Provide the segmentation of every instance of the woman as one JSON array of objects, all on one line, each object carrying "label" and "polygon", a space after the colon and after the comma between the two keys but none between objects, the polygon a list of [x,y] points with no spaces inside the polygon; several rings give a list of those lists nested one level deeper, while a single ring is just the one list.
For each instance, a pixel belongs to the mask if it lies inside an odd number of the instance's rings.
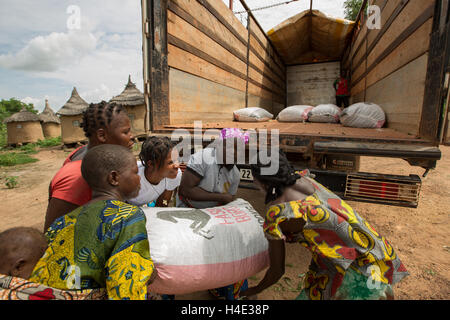
[{"label": "woman", "polygon": [[262,165],[252,165],[252,173],[256,184],[266,195],[265,203],[268,207],[263,228],[269,243],[270,267],[262,281],[256,286],[242,292],[240,296],[248,296],[256,294],[276,283],[284,275],[285,242],[298,242],[311,251],[313,257],[304,284],[304,288],[297,299],[350,299],[394,299],[392,286],[409,274],[388,241],[373,229],[367,221],[361,217],[345,202],[310,177],[308,171],[296,172],[284,154],[280,152],[278,173],[268,176],[261,174]]},{"label": "woman", "polygon": [[138,194],[140,186],[140,180],[134,155],[126,147],[110,144],[103,144],[89,149],[82,162],[81,171],[83,177],[92,190],[92,199],[87,203],[62,217],[58,218],[47,230],[48,248],[36,265],[29,280],[43,285],[62,290],[78,290],[105,289],[109,299],[119,300],[145,300],[148,296],[148,284],[155,278],[154,265],[150,255],[145,216],[141,209],[124,202]]},{"label": "woman", "polygon": [[91,104],[83,114],[83,120],[81,125],[89,141],[88,145],[80,147],[70,154],[60,169],[55,175],[52,180],[49,187],[49,201],[44,224],[44,232],[58,218],[70,212],[91,200],[91,190],[81,175],[81,162],[87,150],[101,144],[111,144],[120,145],[132,149],[134,142],[134,138],[131,133],[131,127],[130,120],[125,109],[120,104],[103,102],[96,104]]},{"label": "woman", "polygon": [[128,201],[130,203],[137,206],[140,206],[151,203],[156,200],[156,206],[159,207],[167,206],[171,198],[174,191],[180,184],[182,174],[179,164],[173,151],[174,145],[168,137],[160,137],[152,136],[147,138],[143,145],[139,157],[138,168],[141,184],[141,188],[138,196]]},{"label": "woman", "polygon": [[[244,145],[248,143],[249,136],[236,128],[226,128],[221,130],[220,135],[221,145],[214,148],[206,148],[199,151],[191,156],[183,175],[177,199],[177,207],[188,207],[200,209],[218,206],[227,204],[233,201],[237,192],[240,181],[240,177],[239,170],[236,165],[238,162],[238,143]],[[234,300],[238,297],[241,290],[247,289],[249,282],[245,279],[236,283],[220,288],[210,290],[210,293],[217,298],[224,298],[228,300]]]}]

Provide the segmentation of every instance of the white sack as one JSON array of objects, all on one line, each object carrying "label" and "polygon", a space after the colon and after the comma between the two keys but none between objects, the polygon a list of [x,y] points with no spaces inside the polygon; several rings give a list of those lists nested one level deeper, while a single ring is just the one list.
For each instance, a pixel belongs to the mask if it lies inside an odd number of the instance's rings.
[{"label": "white sack", "polygon": [[249,108],[246,108],[238,110],[233,112],[234,119],[235,121],[244,122],[261,122],[268,121],[272,119],[273,119],[273,115],[264,109],[257,107],[253,107]]},{"label": "white sack", "polygon": [[385,113],[381,107],[375,104],[371,103],[356,103],[347,108],[343,110],[340,120],[343,125],[347,127],[364,128],[382,128],[386,122],[386,118]]},{"label": "white sack", "polygon": [[308,121],[318,123],[338,123],[339,121],[339,117],[341,112],[340,108],[335,105],[331,104],[321,104],[312,109],[308,114]]},{"label": "white sack", "polygon": [[160,294],[184,294],[226,286],[245,279],[267,268],[269,264],[268,249],[268,242],[264,235],[262,227],[264,220],[248,202],[242,199],[238,199],[225,206],[203,209],[142,207],[147,220],[148,239],[150,246],[150,255],[159,274],[149,288],[153,291]]},{"label": "white sack", "polygon": [[278,121],[283,122],[304,122],[308,120],[308,113],[314,108],[313,106],[301,105],[297,105],[295,106],[291,106],[282,110],[279,114],[277,118]]}]

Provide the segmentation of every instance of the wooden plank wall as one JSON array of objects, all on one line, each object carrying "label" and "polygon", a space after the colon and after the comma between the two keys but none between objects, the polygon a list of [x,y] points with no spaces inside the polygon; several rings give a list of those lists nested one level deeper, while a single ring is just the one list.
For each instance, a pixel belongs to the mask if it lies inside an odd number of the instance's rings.
[{"label": "wooden plank wall", "polygon": [[167,15],[169,82],[170,124],[190,123],[196,120],[209,121],[232,120],[232,111],[247,107],[261,107],[275,114],[285,106],[286,86],[286,70],[284,64],[263,32],[250,17],[247,28],[239,21],[222,0],[169,0]]},{"label": "wooden plank wall", "polygon": [[333,85],[334,81],[340,76],[340,62],[326,62],[324,63],[319,63],[291,66],[287,67],[287,106],[298,105],[307,105],[316,106],[320,104],[336,104],[336,94]]},{"label": "wooden plank wall", "polygon": [[427,73],[428,57],[435,5],[435,0],[375,0],[368,2],[381,8],[381,29],[368,29],[365,21],[361,26],[343,57],[342,66],[345,70],[350,70],[352,87],[351,94],[353,103],[365,101],[379,104],[387,114],[387,127],[415,136],[420,136],[420,127],[425,91],[425,82]]}]

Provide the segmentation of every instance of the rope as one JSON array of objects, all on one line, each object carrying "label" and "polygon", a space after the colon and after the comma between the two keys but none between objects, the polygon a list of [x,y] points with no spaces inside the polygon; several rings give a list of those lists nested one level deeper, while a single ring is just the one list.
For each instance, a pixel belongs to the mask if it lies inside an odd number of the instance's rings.
[{"label": "rope", "polygon": [[[261,10],[275,7],[291,3],[292,2],[299,1],[297,0],[289,0],[291,1],[287,1],[280,3],[275,4],[262,7],[251,9],[248,11],[257,11]],[[242,11],[234,12],[234,14],[238,14],[247,13],[247,10]]]}]

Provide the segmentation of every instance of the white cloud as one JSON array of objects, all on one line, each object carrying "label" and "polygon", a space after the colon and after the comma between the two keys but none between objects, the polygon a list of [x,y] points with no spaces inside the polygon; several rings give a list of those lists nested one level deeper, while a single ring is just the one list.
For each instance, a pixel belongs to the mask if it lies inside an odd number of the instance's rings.
[{"label": "white cloud", "polygon": [[103,100],[107,101],[111,99],[112,98],[112,94],[111,90],[108,86],[103,83],[100,84],[100,85],[92,90],[84,91],[80,92],[80,96],[84,99],[90,103],[97,103]]},{"label": "white cloud", "polygon": [[30,103],[34,105],[35,106],[41,102],[41,99],[29,97],[26,97],[20,100],[20,101],[26,104],[30,104]]},{"label": "white cloud", "polygon": [[97,44],[97,40],[92,33],[77,31],[70,31],[67,33],[60,33],[54,32],[45,36],[38,36],[34,38],[23,48],[16,53],[11,53],[0,55],[0,67],[11,69],[30,71],[40,71],[49,72],[56,71],[65,65],[73,64],[79,61],[85,56],[94,50]]}]

